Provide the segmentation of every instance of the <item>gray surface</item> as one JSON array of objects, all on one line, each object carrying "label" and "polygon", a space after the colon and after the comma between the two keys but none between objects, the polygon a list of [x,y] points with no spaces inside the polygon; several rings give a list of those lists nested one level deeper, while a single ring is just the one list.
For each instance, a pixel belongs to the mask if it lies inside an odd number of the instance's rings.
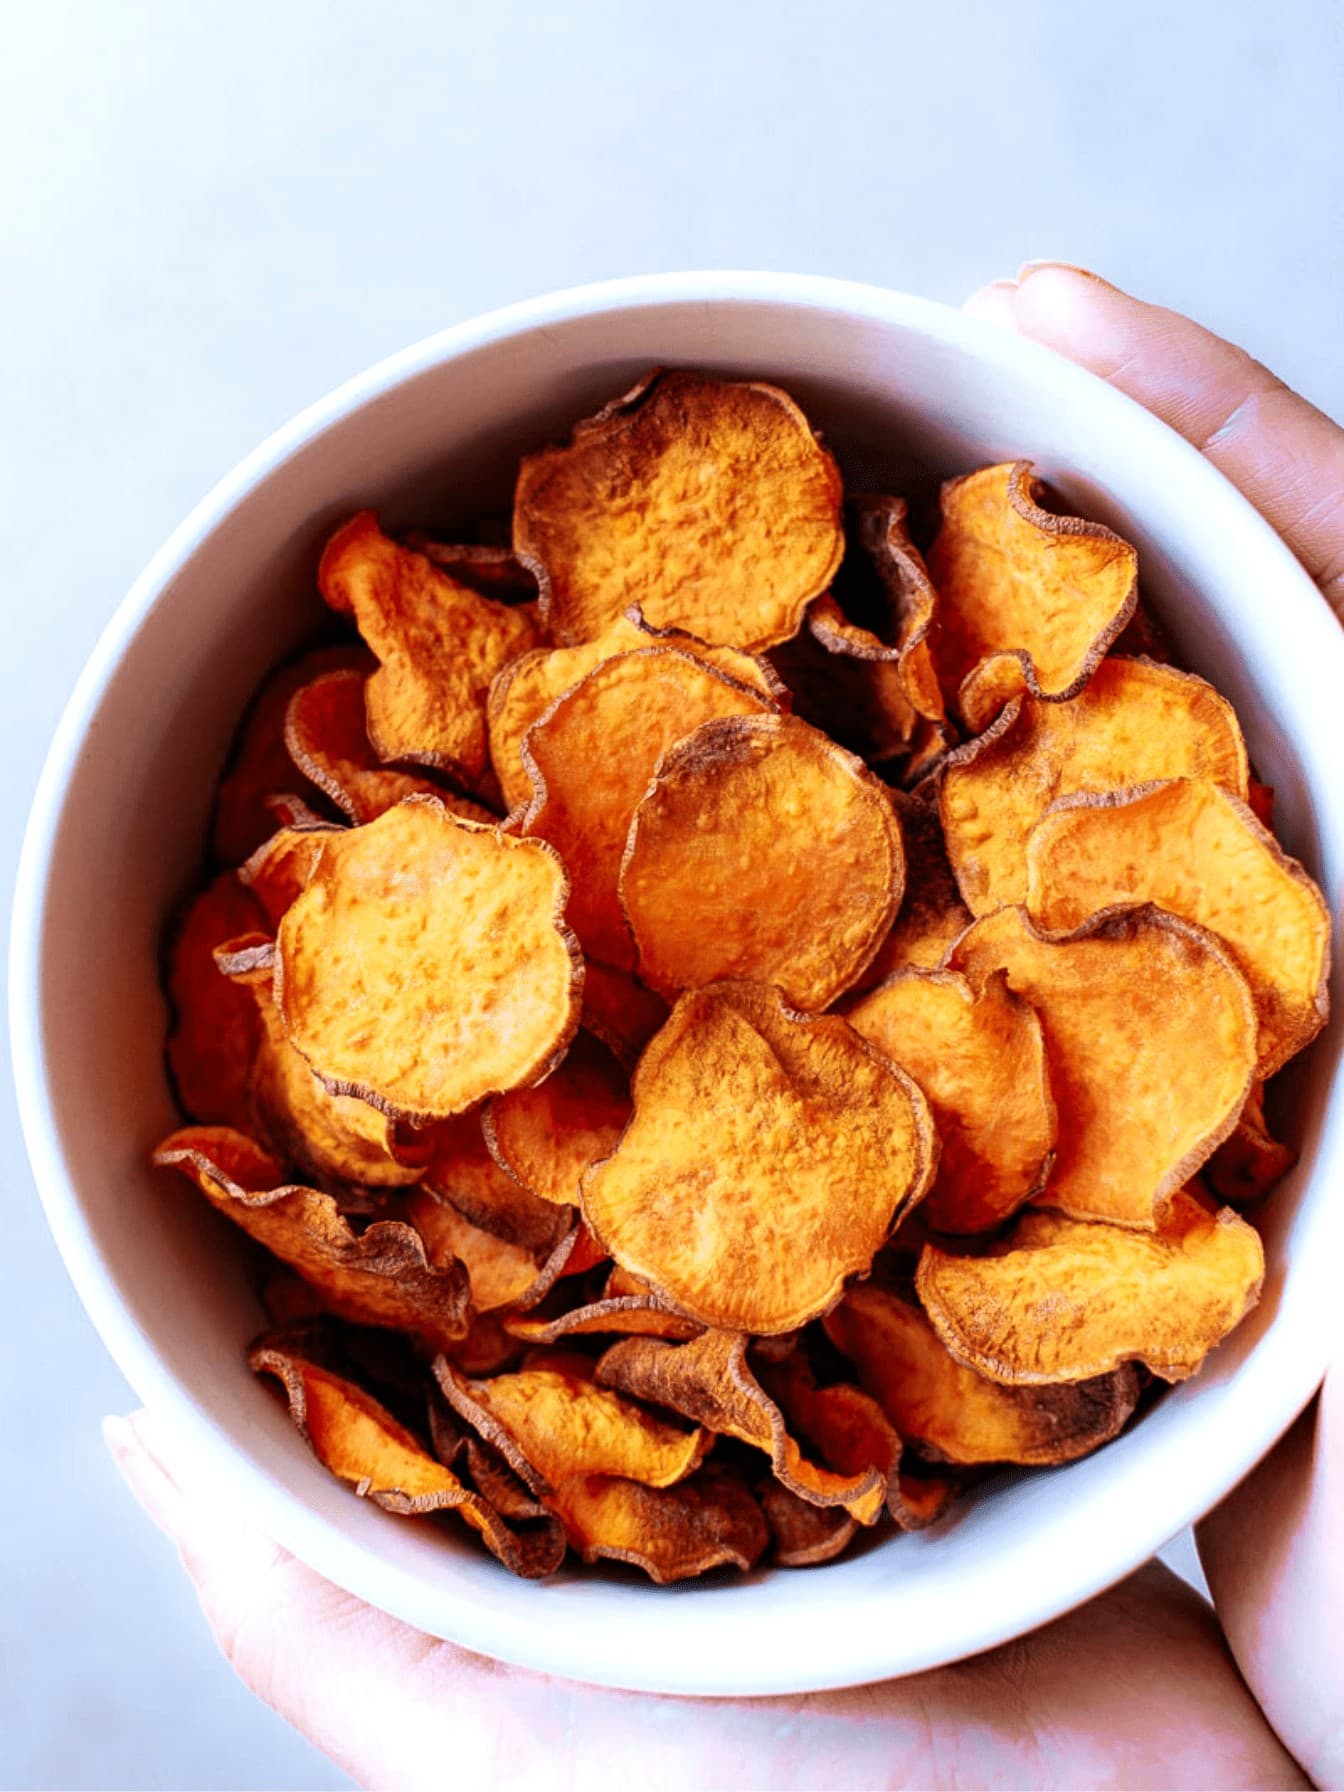
[{"label": "gray surface", "polygon": [[[1340,8],[1314,0],[1197,0],[1086,8],[1037,0],[977,5],[701,0],[660,8],[623,0],[478,4],[131,0],[0,0],[0,344],[0,550],[8,675],[0,714],[0,887],[7,889],[32,782],[65,695],[105,619],[134,574],[189,505],[244,452],[293,411],[381,354],[483,308],[576,281],[681,266],[759,266],[845,274],[952,299],[1032,254],[1091,264],[1236,336],[1338,416],[1344,413],[1337,321],[1344,268],[1344,196],[1335,116],[1344,62]],[[103,1456],[96,1422],[129,1400],[69,1289],[33,1196],[6,1077],[0,1088],[0,1149],[7,1173],[7,1341],[0,1373],[0,1784],[57,1787],[331,1786],[342,1778],[236,1686],[214,1654],[171,1554],[133,1508]]]}]

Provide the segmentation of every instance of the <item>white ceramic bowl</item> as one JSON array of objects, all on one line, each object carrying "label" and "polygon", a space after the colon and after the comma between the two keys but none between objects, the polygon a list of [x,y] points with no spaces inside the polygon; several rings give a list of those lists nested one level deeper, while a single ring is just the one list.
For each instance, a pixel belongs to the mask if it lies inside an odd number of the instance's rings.
[{"label": "white ceramic bowl", "polygon": [[518,451],[552,439],[654,362],[760,374],[788,386],[868,488],[1026,454],[1078,505],[1138,542],[1145,589],[1188,660],[1236,703],[1259,774],[1275,786],[1282,838],[1320,878],[1337,913],[1344,880],[1344,780],[1338,775],[1344,639],[1315,589],[1266,524],[1190,447],[1124,397],[1054,356],[930,302],[817,278],[714,273],[624,281],[543,298],[452,329],[359,376],[266,442],[206,499],[161,550],[114,616],[67,708],[42,778],[22,859],[12,943],[12,1040],[27,1143],[52,1226],[74,1281],[107,1346],[141,1397],[164,1414],[242,1512],[331,1580],[426,1630],[511,1661],[595,1682],[684,1693],[760,1694],[858,1683],[940,1664],[1025,1632],[1117,1580],[1213,1505],[1281,1434],[1318,1384],[1337,1317],[1344,1145],[1337,1022],[1295,1073],[1300,1162],[1264,1215],[1270,1266],[1262,1305],[1194,1382],[1174,1390],[1138,1427],[1090,1459],[1060,1470],[1002,1477],[934,1531],[886,1541],[819,1571],[774,1571],[662,1591],[624,1573],[566,1572],[550,1584],[516,1582],[467,1541],[385,1515],[330,1480],[244,1365],[243,1346],[262,1319],[235,1266],[232,1230],[179,1181],[148,1172],[148,1150],[177,1121],[159,1058],[165,1021],[156,967],[163,920],[196,871],[213,780],[247,691],[315,618],[314,553],[335,518],[374,503],[391,525],[445,523],[507,493]]}]

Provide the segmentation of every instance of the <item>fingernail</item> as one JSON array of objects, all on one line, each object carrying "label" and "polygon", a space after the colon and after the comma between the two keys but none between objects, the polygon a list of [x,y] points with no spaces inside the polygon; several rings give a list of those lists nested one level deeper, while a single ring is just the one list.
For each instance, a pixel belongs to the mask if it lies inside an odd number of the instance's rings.
[{"label": "fingernail", "polygon": [[174,1542],[181,1534],[184,1505],[181,1492],[161,1465],[152,1458],[139,1439],[132,1421],[117,1415],[104,1417],[102,1427],[103,1437],[113,1461],[135,1497],[157,1528]]},{"label": "fingernail", "polygon": [[1026,260],[1020,267],[1017,278],[1019,283],[1025,283],[1034,273],[1050,270],[1071,273],[1104,286],[1112,284],[1088,268],[1061,260],[1049,259]]},{"label": "fingernail", "polygon": [[1007,279],[1000,279],[991,282],[970,295],[963,303],[963,310],[970,316],[1010,328],[1014,326],[1014,303],[1018,289],[1017,281]]}]

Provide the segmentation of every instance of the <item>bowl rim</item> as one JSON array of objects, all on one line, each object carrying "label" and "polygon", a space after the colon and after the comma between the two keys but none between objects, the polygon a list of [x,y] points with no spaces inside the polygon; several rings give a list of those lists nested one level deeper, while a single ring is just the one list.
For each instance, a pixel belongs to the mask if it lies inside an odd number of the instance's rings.
[{"label": "bowl rim", "polygon": [[[241,500],[324,431],[391,389],[455,357],[526,330],[591,314],[697,303],[772,306],[898,325],[983,361],[1033,364],[1041,379],[1132,424],[1138,416],[1189,481],[1193,497],[1226,507],[1230,496],[1288,589],[1316,601],[1297,604],[1304,651],[1344,658],[1335,620],[1307,574],[1268,523],[1195,448],[1126,395],[1052,352],[936,301],[869,284],[813,275],[715,269],[639,276],[567,288],[484,313],[430,335],[346,380],[277,429],[218,482],[169,536],[113,611],[69,696],[38,780],[19,859],[10,936],[10,1038],[22,1131],[46,1216],[70,1277],[102,1341],[142,1402],[166,1414],[190,1454],[207,1462],[244,1511],[278,1542],[334,1584],[429,1632],[442,1635],[447,1611],[455,1642],[525,1667],[615,1687],[708,1696],[768,1696],[858,1685],[963,1659],[1028,1632],[1123,1579],[1180,1530],[1201,1516],[1253,1467],[1311,1399],[1328,1365],[1325,1328],[1297,1324],[1294,1349],[1280,1351],[1277,1405],[1262,1401],[1223,1451],[1201,1454],[1177,1496],[1128,1525],[1128,1548],[1098,1551],[1088,1570],[1074,1574],[1064,1595],[1026,1577],[1009,1622],[992,1616],[993,1600],[967,1622],[957,1646],[912,1651],[908,1640],[862,1622],[827,1634],[828,1651],[797,1651],[786,1668],[775,1650],[758,1667],[745,1658],[726,1677],[718,1650],[712,1675],[691,1659],[678,1674],[644,1672],[617,1625],[580,1659],[561,1663],[543,1612],[521,1630],[514,1616],[498,1622],[479,1602],[446,1598],[441,1586],[420,1591],[405,1573],[388,1598],[389,1567],[351,1535],[326,1522],[253,1460],[178,1381],[127,1309],[92,1240],[63,1151],[46,1077],[42,991],[49,870],[68,788],[92,718],[124,654],[163,590]],[[1257,1347],[1286,1331],[1281,1311]]]}]

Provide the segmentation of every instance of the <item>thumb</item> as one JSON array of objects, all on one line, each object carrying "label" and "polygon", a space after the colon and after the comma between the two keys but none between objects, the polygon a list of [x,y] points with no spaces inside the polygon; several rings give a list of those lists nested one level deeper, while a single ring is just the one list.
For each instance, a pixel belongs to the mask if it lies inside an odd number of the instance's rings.
[{"label": "thumb", "polygon": [[967,309],[1054,349],[1109,381],[1176,429],[1229,478],[1279,532],[1319,586],[1337,616],[1344,622],[1344,430],[1241,350],[1179,314],[1135,299],[1089,272],[1057,263],[1027,263],[1016,281],[998,281],[971,297]]}]

